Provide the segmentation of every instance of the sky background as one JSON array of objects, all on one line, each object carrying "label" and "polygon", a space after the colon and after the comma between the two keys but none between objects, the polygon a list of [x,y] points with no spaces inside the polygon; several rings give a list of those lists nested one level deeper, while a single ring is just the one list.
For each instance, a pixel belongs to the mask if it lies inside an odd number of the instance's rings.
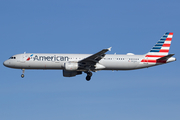
[{"label": "sky background", "polygon": [[[0,52],[1,50],[0,65],[0,120],[111,120],[180,120],[180,78],[179,47],[180,43],[179,39],[180,31],[180,0],[153,0],[149,1],[141,0],[128,0],[124,1],[118,0],[50,0],[15,0],[0,0]],[[21,78],[22,71],[18,69],[12,69],[4,67],[2,63],[12,55],[25,52],[30,53],[84,53],[93,54],[105,48],[112,47],[112,51],[107,52],[107,54],[127,54],[125,53],[143,54],[147,53],[156,43],[165,32],[173,32],[174,34],[171,46],[170,53],[175,53],[177,61],[163,65],[139,70],[127,71],[100,71],[93,74],[91,81],[88,82],[85,80],[86,74],[70,78],[62,77],[62,70],[25,70],[25,78]]]}]

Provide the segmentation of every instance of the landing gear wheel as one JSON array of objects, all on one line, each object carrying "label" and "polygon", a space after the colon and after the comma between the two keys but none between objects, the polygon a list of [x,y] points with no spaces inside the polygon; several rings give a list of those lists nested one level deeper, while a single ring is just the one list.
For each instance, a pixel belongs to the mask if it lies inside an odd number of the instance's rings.
[{"label": "landing gear wheel", "polygon": [[86,76],[86,80],[89,81],[90,81],[91,77],[92,76]]},{"label": "landing gear wheel", "polygon": [[92,76],[92,72],[87,72],[87,76],[91,76],[90,77]]},{"label": "landing gear wheel", "polygon": [[21,77],[24,78],[24,75],[25,69],[22,69],[22,72]]},{"label": "landing gear wheel", "polygon": [[90,81],[92,74],[92,72],[85,72],[87,73],[86,80],[89,81]]},{"label": "landing gear wheel", "polygon": [[21,77],[24,78],[24,74],[21,74]]}]

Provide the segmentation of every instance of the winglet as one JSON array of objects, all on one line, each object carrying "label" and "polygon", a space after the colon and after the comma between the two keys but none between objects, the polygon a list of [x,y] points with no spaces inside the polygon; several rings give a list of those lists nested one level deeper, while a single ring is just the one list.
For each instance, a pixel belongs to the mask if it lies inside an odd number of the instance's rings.
[{"label": "winglet", "polygon": [[109,47],[108,50],[108,51],[112,51],[111,50],[112,47]]}]

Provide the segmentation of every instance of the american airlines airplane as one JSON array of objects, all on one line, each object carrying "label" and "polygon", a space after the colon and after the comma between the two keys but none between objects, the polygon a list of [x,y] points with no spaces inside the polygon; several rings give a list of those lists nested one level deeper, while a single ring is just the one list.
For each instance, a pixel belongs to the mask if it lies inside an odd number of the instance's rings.
[{"label": "american airlines airplane", "polygon": [[21,77],[23,78],[25,69],[54,69],[63,70],[63,76],[66,77],[71,77],[82,74],[83,72],[87,74],[86,79],[88,81],[91,79],[92,73],[101,70],[132,70],[137,69],[146,68],[158,65],[160,65],[174,61],[176,61],[176,58],[172,57],[175,54],[168,54],[170,47],[173,34],[172,32],[166,32],[160,39],[147,54],[141,55],[136,55],[131,53],[125,54],[127,55],[115,54],[105,54],[106,52],[111,50],[111,47],[106,49],[104,49],[94,54],[47,54],[31,53],[27,53],[14,55],[7,60],[3,63],[6,67],[18,69],[22,69],[22,73]]}]

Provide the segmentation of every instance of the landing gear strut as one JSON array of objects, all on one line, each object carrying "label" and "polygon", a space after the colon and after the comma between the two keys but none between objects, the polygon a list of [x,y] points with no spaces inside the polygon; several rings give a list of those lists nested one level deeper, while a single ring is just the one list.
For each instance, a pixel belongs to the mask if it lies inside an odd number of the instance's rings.
[{"label": "landing gear strut", "polygon": [[86,80],[89,81],[91,79],[92,73],[93,72],[87,72]]},{"label": "landing gear strut", "polygon": [[24,78],[24,73],[25,69],[22,69],[22,72],[21,77]]}]

